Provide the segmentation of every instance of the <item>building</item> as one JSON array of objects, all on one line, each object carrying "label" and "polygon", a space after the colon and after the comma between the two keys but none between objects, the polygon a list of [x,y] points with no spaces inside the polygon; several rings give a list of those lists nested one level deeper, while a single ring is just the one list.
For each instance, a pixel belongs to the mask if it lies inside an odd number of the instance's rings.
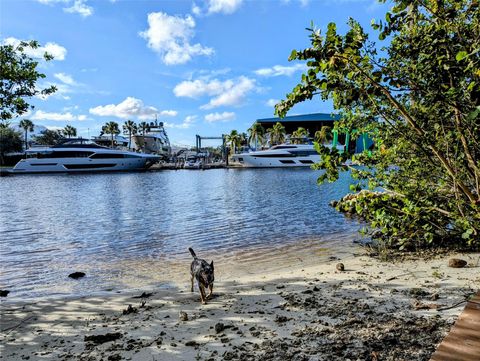
[{"label": "building", "polygon": [[[279,122],[284,126],[287,134],[291,134],[300,127],[307,129],[311,138],[313,138],[315,132],[320,130],[324,126],[334,127],[334,122],[340,120],[340,115],[321,113],[313,113],[311,114],[307,114],[287,116],[283,118],[273,117],[275,118],[269,118],[257,119],[256,122],[262,125],[265,130],[273,127],[273,125]],[[373,144],[372,140],[364,135],[359,134],[353,139],[355,142],[355,152],[357,153],[362,152],[365,148],[369,149]],[[341,144],[351,143],[352,135],[346,136],[346,134],[338,134],[334,136],[334,141],[338,141]],[[348,144],[349,148],[351,148],[351,144]]]}]

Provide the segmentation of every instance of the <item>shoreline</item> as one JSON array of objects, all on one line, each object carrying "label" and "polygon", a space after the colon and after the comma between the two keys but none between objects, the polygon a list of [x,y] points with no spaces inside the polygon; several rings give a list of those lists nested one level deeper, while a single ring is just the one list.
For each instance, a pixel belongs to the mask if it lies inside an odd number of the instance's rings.
[{"label": "shoreline", "polygon": [[[387,263],[359,254],[362,249],[352,244],[337,254],[326,254],[322,257],[292,249],[287,258],[275,258],[225,272],[216,258],[216,279],[213,299],[206,305],[200,305],[198,291],[190,293],[187,267],[186,279],[170,288],[151,291],[132,288],[127,292],[74,298],[46,299],[35,302],[1,302],[0,359],[19,360],[29,359],[76,360],[222,360],[291,359],[305,360],[358,359],[405,360],[427,360],[463,309],[463,305],[439,311],[463,300],[466,294],[474,292],[480,283],[479,266],[480,253],[454,255],[469,262],[468,268],[448,268],[448,260],[452,255],[426,260],[421,259]],[[338,271],[335,265],[341,261],[346,271]]]}]

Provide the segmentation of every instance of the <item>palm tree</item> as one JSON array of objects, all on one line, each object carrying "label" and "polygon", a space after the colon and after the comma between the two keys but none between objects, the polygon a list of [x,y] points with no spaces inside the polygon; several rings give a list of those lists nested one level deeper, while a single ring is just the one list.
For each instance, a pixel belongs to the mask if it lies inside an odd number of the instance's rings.
[{"label": "palm tree", "polygon": [[315,141],[318,143],[325,143],[331,140],[332,140],[332,134],[331,127],[327,126],[323,126],[322,125],[321,130],[315,132],[314,137]]},{"label": "palm tree", "polygon": [[138,129],[137,124],[131,120],[127,120],[123,125],[123,128],[124,134],[128,134],[129,136],[129,140],[128,147],[130,150],[131,146],[131,141],[132,135],[136,134]]},{"label": "palm tree", "polygon": [[118,135],[120,132],[118,123],[112,121],[107,123],[102,127],[102,132],[106,134],[111,134],[111,146],[113,149],[114,141],[114,135]]},{"label": "palm tree", "polygon": [[138,130],[139,129],[141,134],[144,135],[146,134],[144,133],[150,131],[150,127],[149,123],[145,122],[141,122],[138,126]]},{"label": "palm tree", "polygon": [[74,138],[77,134],[77,129],[74,127],[70,125],[66,125],[62,132],[64,136],[67,136],[69,138],[73,136]]},{"label": "palm tree", "polygon": [[33,122],[28,119],[22,119],[19,124],[20,128],[24,129],[25,133],[25,149],[29,148],[28,147],[28,143],[27,141],[28,137],[28,133],[29,131],[32,132],[34,131],[34,126]]},{"label": "palm tree", "polygon": [[241,137],[237,130],[232,130],[230,134],[226,135],[226,142],[230,144],[231,150],[231,154],[235,154],[236,147],[237,147],[240,145],[241,141]]},{"label": "palm tree", "polygon": [[260,124],[260,123],[256,122],[246,131],[249,133],[248,142],[250,144],[253,139],[255,142],[255,149],[259,148],[258,147],[258,142],[262,143],[264,141],[265,131],[264,127]]},{"label": "palm tree", "polygon": [[285,137],[286,133],[285,128],[280,122],[277,122],[273,127],[268,130],[270,135],[270,139],[271,145],[284,143],[285,141]]},{"label": "palm tree", "polygon": [[292,133],[292,136],[294,144],[301,144],[303,140],[309,136],[309,134],[308,130],[302,127],[299,127],[297,130]]}]

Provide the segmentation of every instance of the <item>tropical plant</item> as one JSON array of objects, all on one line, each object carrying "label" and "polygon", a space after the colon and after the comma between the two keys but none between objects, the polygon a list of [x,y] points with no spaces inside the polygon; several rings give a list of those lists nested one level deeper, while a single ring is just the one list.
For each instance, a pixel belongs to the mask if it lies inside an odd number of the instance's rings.
[{"label": "tropical plant", "polygon": [[[37,41],[31,41],[27,42],[23,41],[15,45],[0,45],[0,120],[7,120],[20,116],[34,107],[27,103],[26,98],[30,98],[39,95],[46,96],[56,91],[56,86],[50,86],[44,89],[40,89],[36,84],[39,79],[45,78],[45,75],[37,71],[38,62],[26,54],[31,54],[32,50],[38,49],[40,45]],[[54,57],[46,53],[42,57],[47,61],[52,60]]]},{"label": "tropical plant", "polygon": [[[364,192],[358,194],[349,209],[360,214],[369,224],[368,233],[375,235],[383,246],[400,249],[412,249],[426,247],[463,247],[480,248],[480,30],[479,3],[475,0],[421,1],[413,0],[394,0],[392,9],[385,16],[386,22],[373,23],[373,28],[379,31],[379,41],[387,40],[379,53],[359,23],[350,19],[348,32],[344,35],[337,33],[336,24],[329,24],[325,35],[312,26],[310,30],[311,46],[304,50],[291,52],[290,60],[306,61],[309,68],[301,81],[276,108],[276,113],[282,117],[295,104],[310,99],[317,93],[322,99],[332,99],[335,110],[342,111],[342,120],[335,124],[335,128],[369,134],[376,144],[373,150],[354,156],[355,161],[364,166],[350,171],[359,182],[352,189],[379,188],[385,190],[379,194]],[[338,179],[338,170],[345,170],[344,163],[350,155],[316,144],[323,157],[316,168],[326,170],[319,178],[319,182]]]},{"label": "tropical plant", "polygon": [[277,122],[273,127],[268,129],[267,131],[270,137],[270,141],[271,145],[280,144],[285,142],[285,138],[286,134],[285,127],[279,122]]},{"label": "tropical plant", "polygon": [[327,126],[322,126],[320,130],[315,132],[314,137],[315,142],[319,143],[324,144],[332,140],[333,139],[331,127]]},{"label": "tropical plant", "polygon": [[62,132],[65,136],[69,138],[73,136],[74,138],[77,134],[77,129],[74,127],[70,125],[66,125]]},{"label": "tropical plant", "polygon": [[13,152],[18,152],[22,151],[22,143],[21,134],[10,128],[8,123],[4,122],[0,122],[0,165],[5,165],[5,154]]},{"label": "tropical plant", "polygon": [[113,121],[106,123],[102,128],[102,132],[105,134],[110,134],[111,136],[111,146],[113,149],[114,145],[114,136],[119,134],[120,132],[118,123],[117,123]]},{"label": "tropical plant", "polygon": [[128,144],[129,150],[131,147],[131,141],[132,135],[136,134],[138,129],[136,123],[131,120],[127,120],[123,125],[123,128],[124,134],[128,134],[129,138],[129,142]]},{"label": "tropical plant", "polygon": [[64,133],[60,130],[51,130],[47,129],[43,131],[42,130],[41,135],[35,136],[34,137],[34,141],[39,144],[44,145],[53,145],[58,144],[63,138],[64,140]]},{"label": "tropical plant", "polygon": [[24,119],[20,121],[19,126],[19,127],[23,129],[25,133],[24,134],[24,139],[25,149],[29,148],[28,147],[28,132],[33,132],[34,130],[34,126],[33,122],[28,119]]},{"label": "tropical plant", "polygon": [[309,134],[308,130],[302,127],[298,127],[298,129],[292,133],[293,143],[296,144],[300,144],[304,143],[306,139],[308,139]]},{"label": "tropical plant", "polygon": [[254,142],[255,148],[257,150],[259,142],[261,145],[264,141],[265,137],[265,130],[263,126],[259,123],[255,122],[247,131],[249,135],[248,138],[248,143],[252,143],[252,139]]},{"label": "tropical plant", "polygon": [[240,146],[241,142],[241,136],[238,132],[237,130],[232,130],[225,138],[226,142],[230,145],[230,151],[232,155],[235,154],[236,150],[236,148]]},{"label": "tropical plant", "polygon": [[141,122],[138,126],[138,130],[139,130],[141,135],[145,135],[145,131],[146,132],[150,131],[150,127],[149,123],[145,122]]}]

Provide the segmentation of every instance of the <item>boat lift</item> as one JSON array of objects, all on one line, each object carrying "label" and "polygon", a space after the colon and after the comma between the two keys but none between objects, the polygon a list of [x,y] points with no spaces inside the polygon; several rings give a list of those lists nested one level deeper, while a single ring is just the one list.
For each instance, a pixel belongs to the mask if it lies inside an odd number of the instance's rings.
[{"label": "boat lift", "polygon": [[196,137],[196,151],[199,152],[202,147],[201,143],[203,139],[204,140],[222,140],[222,153],[225,149],[225,135],[215,137],[213,136],[208,137],[202,136],[201,136],[197,134]]}]

